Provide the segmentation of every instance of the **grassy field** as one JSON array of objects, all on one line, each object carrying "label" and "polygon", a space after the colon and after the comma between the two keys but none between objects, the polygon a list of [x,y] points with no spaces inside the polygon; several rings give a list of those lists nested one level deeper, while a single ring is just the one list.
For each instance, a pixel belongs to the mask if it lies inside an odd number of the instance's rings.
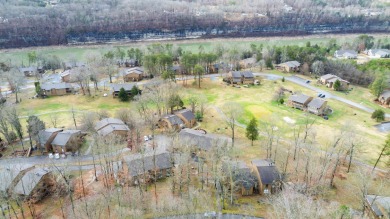
[{"label": "grassy field", "polygon": [[[251,44],[270,46],[296,45],[303,46],[308,42],[312,44],[325,45],[332,39],[334,39],[341,45],[346,42],[350,42],[359,35],[349,34],[346,35],[318,35],[289,37],[270,37],[248,38],[227,38],[205,39],[201,39],[177,41],[144,42],[138,42],[123,44],[101,45],[66,46],[39,47],[35,48],[0,50],[0,61],[12,62],[14,65],[18,66],[23,64],[28,65],[27,53],[31,51],[35,51],[39,54],[46,55],[54,55],[64,61],[68,61],[71,59],[75,59],[81,61],[85,61],[90,54],[102,54],[110,50],[114,50],[118,47],[126,50],[132,47],[142,49],[153,43],[170,43],[181,47],[185,50],[188,50],[194,52],[198,52],[201,45],[206,52],[211,51],[218,45],[228,48],[236,47],[240,49],[249,49]],[[390,37],[388,35],[374,34],[375,39],[381,39],[383,43],[390,41]]]}]

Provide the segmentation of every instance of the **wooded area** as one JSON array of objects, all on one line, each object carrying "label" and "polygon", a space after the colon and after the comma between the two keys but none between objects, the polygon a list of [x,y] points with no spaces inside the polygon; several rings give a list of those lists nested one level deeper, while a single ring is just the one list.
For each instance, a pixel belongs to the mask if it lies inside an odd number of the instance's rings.
[{"label": "wooded area", "polygon": [[284,35],[298,35],[318,33],[332,33],[385,32],[390,31],[388,22],[390,11],[385,3],[378,1],[313,1],[309,0],[291,1],[244,1],[240,2],[215,0],[209,1],[198,0],[194,1],[147,1],[125,0],[110,1],[84,0],[63,0],[56,4],[40,0],[34,1],[19,0],[15,1],[0,0],[0,48],[90,43],[117,41],[146,40],[159,38],[174,38],[178,39],[198,37],[231,36],[261,36]]}]

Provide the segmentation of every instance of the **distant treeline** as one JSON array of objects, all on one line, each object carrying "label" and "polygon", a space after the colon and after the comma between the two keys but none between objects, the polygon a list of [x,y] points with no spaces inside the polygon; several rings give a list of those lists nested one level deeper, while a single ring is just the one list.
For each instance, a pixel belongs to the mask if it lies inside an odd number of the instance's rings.
[{"label": "distant treeline", "polygon": [[63,0],[57,5],[51,6],[42,1],[13,0],[15,1],[0,1],[0,48],[14,48],[23,47],[91,43],[101,43],[113,41],[126,41],[165,38],[222,37],[227,36],[233,37],[287,35],[300,35],[324,33],[357,33],[390,32],[389,17],[390,11],[386,8],[381,8],[366,1],[349,1],[342,4],[338,1],[327,1],[325,5],[308,0],[292,1],[284,5],[274,1],[244,1],[239,5],[233,1],[228,4],[216,0],[207,2],[201,1],[176,1],[166,0],[146,1],[124,0],[109,1],[103,0]]}]

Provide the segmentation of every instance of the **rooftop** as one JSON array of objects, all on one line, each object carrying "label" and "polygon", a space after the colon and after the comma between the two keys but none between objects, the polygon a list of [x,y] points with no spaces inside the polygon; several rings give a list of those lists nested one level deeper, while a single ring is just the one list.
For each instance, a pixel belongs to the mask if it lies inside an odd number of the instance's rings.
[{"label": "rooftop", "polygon": [[49,170],[42,168],[35,168],[25,173],[24,175],[17,184],[14,189],[14,191],[16,194],[25,195],[30,195],[30,193],[31,193],[42,178],[42,177],[50,172]]},{"label": "rooftop", "polygon": [[155,169],[155,167],[158,169],[167,169],[173,167],[173,161],[172,161],[170,153],[166,152],[155,152],[155,154],[151,153],[142,155],[143,154],[135,154],[122,157],[124,161],[128,167],[129,171],[130,176],[137,176],[144,173]]},{"label": "rooftop", "polygon": [[178,116],[170,114],[171,115],[167,115],[163,117],[163,118],[167,120],[173,125],[182,125],[183,123],[183,122]]},{"label": "rooftop", "polygon": [[121,125],[125,124],[122,120],[114,118],[105,118],[96,123],[95,128],[96,131],[98,131],[106,126],[110,124],[117,124]]},{"label": "rooftop", "polygon": [[70,84],[66,83],[58,83],[50,84],[52,83],[48,83],[44,84],[41,84],[41,89],[44,90],[59,89],[67,89],[73,87]]},{"label": "rooftop", "polygon": [[291,95],[289,98],[289,100],[294,102],[303,104],[309,100],[311,97],[312,99],[312,97],[302,94],[294,94],[296,95]]},{"label": "rooftop", "polygon": [[183,140],[187,143],[193,146],[196,146],[201,149],[207,151],[212,149],[215,145],[223,143],[227,143],[231,141],[232,140],[228,137],[223,135],[211,134],[205,134],[200,131],[186,128],[180,131],[179,135],[181,140]]},{"label": "rooftop", "polygon": [[65,130],[63,131],[58,133],[56,137],[54,139],[52,143],[52,145],[65,146],[73,135],[74,135],[82,132],[79,130]]},{"label": "rooftop", "polygon": [[105,136],[114,132],[115,131],[129,131],[129,129],[127,125],[123,124],[108,124],[108,125],[99,130],[98,133],[100,135]]},{"label": "rooftop", "polygon": [[309,108],[313,108],[318,109],[322,107],[327,101],[321,100],[323,99],[316,98],[312,100],[308,105]]},{"label": "rooftop", "polygon": [[127,91],[130,91],[135,85],[136,87],[136,83],[129,83],[125,84],[111,84],[111,87],[114,92],[119,92],[121,88],[123,88]]},{"label": "rooftop", "polygon": [[175,114],[178,115],[176,114],[180,114],[188,121],[190,121],[195,119],[195,116],[193,112],[189,109],[181,109],[183,110],[176,111]]}]

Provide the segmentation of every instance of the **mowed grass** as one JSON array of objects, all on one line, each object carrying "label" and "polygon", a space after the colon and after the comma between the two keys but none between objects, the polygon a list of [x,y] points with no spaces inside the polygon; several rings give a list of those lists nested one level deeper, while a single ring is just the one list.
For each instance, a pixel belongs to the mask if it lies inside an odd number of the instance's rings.
[{"label": "mowed grass", "polygon": [[[164,44],[168,43],[180,46],[186,51],[189,51],[197,53],[201,47],[206,52],[215,51],[216,46],[219,45],[225,48],[233,48],[249,50],[251,44],[270,46],[279,46],[292,45],[305,46],[308,41],[313,45],[326,45],[332,38],[340,45],[346,42],[350,42],[358,36],[357,34],[348,34],[346,35],[318,35],[289,37],[269,37],[247,38],[227,38],[205,39],[200,39],[177,41],[140,42],[136,42],[123,44],[118,43],[118,44],[109,45],[105,44],[101,45],[75,46],[60,46],[42,47],[19,49],[0,50],[1,57],[0,60],[5,61],[11,60],[13,64],[18,66],[23,64],[28,66],[28,60],[27,53],[33,51],[46,56],[49,55],[54,55],[63,61],[69,61],[74,59],[80,61],[86,61],[88,56],[92,54],[103,54],[111,50],[115,50],[119,48],[126,50],[130,48],[137,48],[144,49],[149,45],[156,43]],[[380,34],[372,34],[377,39],[381,39],[383,43],[388,42],[390,38],[389,36]]]},{"label": "mowed grass", "polygon": [[[252,117],[258,119],[261,127],[263,122],[268,122],[276,125],[282,131],[285,138],[291,138],[293,135],[293,129],[294,125],[304,124],[306,116],[315,120],[314,127],[318,148],[326,149],[337,135],[341,134],[343,130],[354,129],[357,136],[364,140],[358,151],[355,155],[359,159],[370,164],[374,163],[381,149],[379,149],[386,139],[386,134],[378,131],[374,126],[376,122],[370,118],[371,114],[354,108],[335,100],[328,99],[328,105],[333,109],[333,113],[329,116],[329,120],[325,120],[318,116],[311,114],[307,114],[300,110],[291,108],[285,105],[278,104],[272,100],[275,93],[280,87],[297,92],[301,92],[307,95],[315,96],[316,92],[312,91],[290,82],[263,80],[262,86],[254,86],[237,88],[230,86],[226,86],[221,80],[215,81],[211,81],[203,78],[202,89],[197,89],[195,85],[187,87],[184,91],[186,93],[204,95],[209,94],[213,94],[213,100],[208,103],[223,110],[223,105],[227,102],[235,102],[241,105],[244,113],[238,120],[240,123],[247,124]],[[225,121],[216,118],[219,114],[210,106],[211,110],[206,112],[212,112],[212,118],[205,118],[205,122],[210,119],[213,121],[207,124],[208,131],[225,133],[230,135],[230,129],[226,129],[227,125]],[[238,137],[245,140],[245,130],[238,127]],[[295,124],[291,124],[283,120],[287,118],[295,121]],[[286,92],[285,100],[287,100],[290,94]]]}]

